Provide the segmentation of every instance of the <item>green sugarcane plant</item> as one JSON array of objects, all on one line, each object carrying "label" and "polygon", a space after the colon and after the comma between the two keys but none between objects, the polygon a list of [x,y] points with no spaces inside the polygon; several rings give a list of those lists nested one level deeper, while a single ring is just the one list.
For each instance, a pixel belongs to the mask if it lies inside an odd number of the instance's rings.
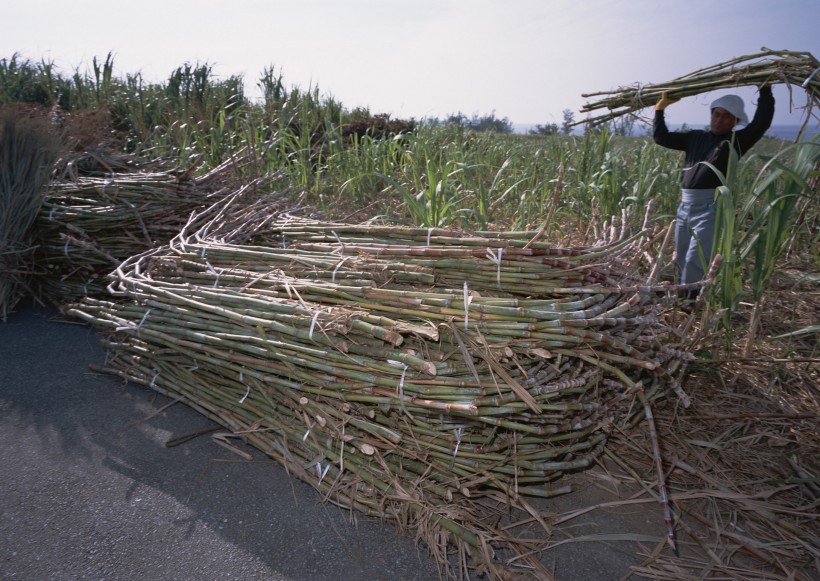
[{"label": "green sugarcane plant", "polygon": [[[722,185],[716,189],[716,200],[718,205],[716,221],[716,230],[712,256],[720,255],[722,259],[711,291],[719,308],[724,309],[723,323],[729,328],[729,318],[739,305],[742,297],[742,261],[737,242],[743,224],[738,215],[739,198],[741,190],[738,168],[739,158],[735,149],[731,146],[726,174],[721,173],[714,165],[705,162],[719,178]],[[712,257],[705,255],[699,247],[702,264],[709,264]]]},{"label": "green sugarcane plant", "polygon": [[791,146],[797,151],[790,167],[780,160],[781,156],[765,157],[766,163],[759,175],[756,187],[744,206],[743,215],[749,217],[750,225],[740,244],[741,259],[750,264],[747,269],[752,300],[754,305],[743,356],[749,356],[755,337],[764,296],[775,268],[787,249],[794,234],[794,226],[801,198],[817,199],[817,192],[813,191],[809,183],[810,178],[818,173],[818,161],[820,157],[820,135],[811,140]]},{"label": "green sugarcane plant", "polygon": [[[722,261],[712,293],[719,307],[725,309],[724,323],[729,328],[729,318],[744,297],[744,280],[748,282],[754,309],[745,351],[751,347],[763,298],[776,265],[785,252],[794,233],[793,229],[797,216],[798,201],[803,197],[816,197],[809,184],[809,178],[817,172],[820,145],[817,137],[809,141],[794,145],[794,160],[788,166],[783,158],[791,156],[793,152],[786,150],[776,156],[759,156],[765,163],[748,190],[738,168],[738,157],[733,148],[725,175],[709,164],[723,184],[717,188],[718,213],[716,238],[713,255],[721,255]],[[708,262],[709,257],[701,256]]]}]

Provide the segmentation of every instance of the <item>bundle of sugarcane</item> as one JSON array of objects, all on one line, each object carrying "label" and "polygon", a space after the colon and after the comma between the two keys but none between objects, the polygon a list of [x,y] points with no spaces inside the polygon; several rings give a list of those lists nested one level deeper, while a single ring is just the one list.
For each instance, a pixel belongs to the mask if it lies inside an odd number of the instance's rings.
[{"label": "bundle of sugarcane", "polygon": [[670,360],[688,357],[658,315],[663,306],[656,289],[639,287],[626,265],[631,254],[643,253],[635,238],[594,249],[554,249],[520,234],[459,236],[445,231],[370,228],[288,221],[268,228],[257,240],[277,240],[277,245],[230,244],[211,233],[181,234],[167,247],[130,258],[115,270],[111,290],[120,301],[86,300],[67,311],[109,331],[110,371],[178,398],[242,436],[337,503],[397,521],[424,533],[431,548],[447,533],[489,569],[496,567],[489,556],[502,535],[476,515],[478,503],[487,500],[525,505],[525,495],[547,497],[570,490],[558,481],[564,473],[588,467],[604,448],[611,425],[628,426],[635,393],[658,378],[672,378],[678,368]]},{"label": "bundle of sugarcane", "polygon": [[[38,279],[41,296],[58,305],[89,295],[105,295],[104,277],[124,259],[164,244],[179,232],[191,214],[211,205],[236,189],[234,173],[242,160],[232,159],[199,178],[178,170],[111,174],[107,177],[74,177],[53,183],[39,213],[35,228],[40,242],[37,258],[38,264],[45,274]],[[268,192],[275,176],[247,180],[243,190]],[[269,211],[275,214],[276,201],[268,195]]]},{"label": "bundle of sugarcane", "polygon": [[35,271],[33,254],[35,245],[32,234],[32,226],[45,199],[45,187],[59,154],[59,139],[44,120],[16,116],[6,113],[0,119],[0,320],[5,321],[9,310],[13,308],[25,292],[29,292],[30,280]]},{"label": "bundle of sugarcane", "polygon": [[762,52],[737,58],[690,73],[667,82],[654,84],[640,84],[615,90],[584,94],[583,98],[604,97],[583,106],[581,111],[586,113],[600,109],[607,109],[608,113],[578,121],[573,124],[587,123],[591,125],[599,125],[621,116],[655,105],[663,92],[667,92],[670,98],[678,99],[721,89],[728,89],[743,86],[759,86],[782,83],[804,88],[807,94],[809,110],[820,102],[820,62],[809,52],[776,51],[763,48]]}]

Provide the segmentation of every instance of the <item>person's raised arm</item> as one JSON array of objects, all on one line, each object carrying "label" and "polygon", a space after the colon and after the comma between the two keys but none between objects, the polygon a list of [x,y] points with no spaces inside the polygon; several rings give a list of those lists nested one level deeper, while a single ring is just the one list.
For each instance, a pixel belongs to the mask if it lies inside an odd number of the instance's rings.
[{"label": "person's raised arm", "polygon": [[666,124],[664,111],[670,105],[680,100],[669,97],[668,92],[661,92],[661,97],[655,106],[655,114],[653,126],[653,139],[656,144],[672,149],[681,150],[685,150],[686,146],[687,138],[685,133],[678,133],[669,131]]},{"label": "person's raised arm", "polygon": [[661,98],[655,106],[655,111],[662,111],[666,109],[670,105],[679,101],[679,99],[669,97],[668,92],[665,91],[661,93]]},{"label": "person's raised arm", "polygon": [[775,106],[775,102],[770,83],[766,83],[759,88],[759,96],[756,110],[752,120],[746,127],[738,131],[736,135],[741,152],[744,153],[760,140],[770,127],[774,116]]}]

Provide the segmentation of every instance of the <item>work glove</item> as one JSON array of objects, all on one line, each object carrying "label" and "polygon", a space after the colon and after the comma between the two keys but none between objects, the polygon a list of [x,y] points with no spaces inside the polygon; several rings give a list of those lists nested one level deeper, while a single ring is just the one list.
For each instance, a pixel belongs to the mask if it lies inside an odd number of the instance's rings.
[{"label": "work glove", "polygon": [[665,91],[661,93],[661,97],[654,108],[658,111],[661,111],[670,105],[680,100],[676,98],[670,98],[667,92]]}]

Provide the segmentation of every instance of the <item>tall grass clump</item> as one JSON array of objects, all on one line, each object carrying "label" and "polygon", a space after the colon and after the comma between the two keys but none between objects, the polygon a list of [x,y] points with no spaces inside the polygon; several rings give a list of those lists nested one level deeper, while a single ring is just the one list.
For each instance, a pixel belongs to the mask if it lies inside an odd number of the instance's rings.
[{"label": "tall grass clump", "polygon": [[7,111],[0,115],[0,320],[5,321],[9,312],[27,291],[34,268],[32,257],[34,249],[31,228],[44,201],[47,182],[60,152],[59,138],[46,121],[40,118],[23,116]]}]

